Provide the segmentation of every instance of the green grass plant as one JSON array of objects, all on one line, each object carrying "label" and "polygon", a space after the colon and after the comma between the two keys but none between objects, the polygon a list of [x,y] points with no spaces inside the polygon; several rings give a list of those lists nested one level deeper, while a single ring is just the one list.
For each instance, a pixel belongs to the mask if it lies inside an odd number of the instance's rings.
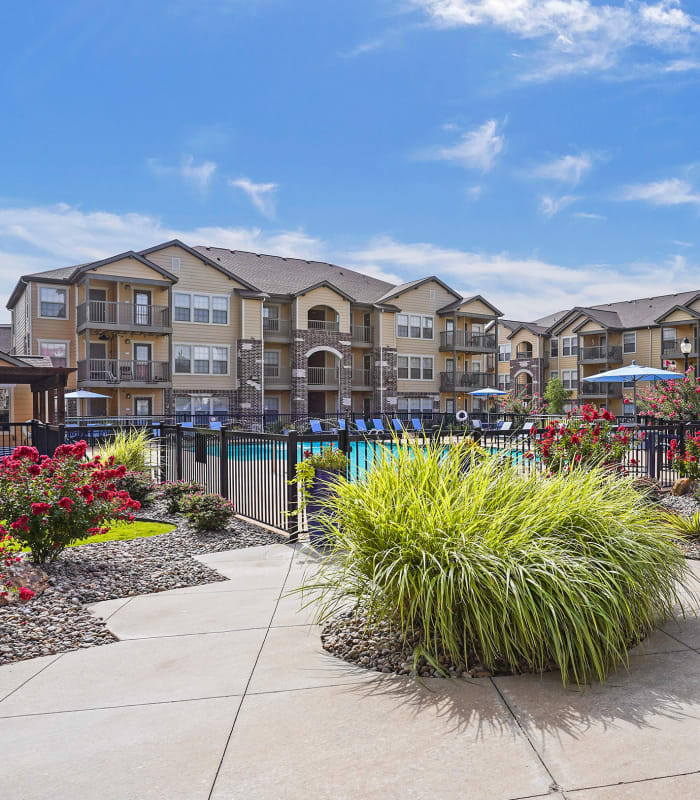
[{"label": "green grass plant", "polygon": [[306,599],[319,600],[319,622],[350,602],[357,602],[372,623],[389,620],[421,642],[414,653],[437,665],[441,653],[468,664],[472,653],[488,668],[544,670],[553,662],[560,668],[563,681],[581,684],[593,678],[603,680],[616,666],[626,663],[628,648],[643,639],[659,622],[672,616],[679,601],[679,585],[687,579],[686,564],[673,534],[635,488],[633,478],[614,477],[599,468],[548,475],[524,472],[498,455],[476,456],[465,473],[469,442],[447,448],[395,441],[362,481],[340,481],[326,508],[325,523],[332,544],[319,574],[302,588]]},{"label": "green grass plant", "polygon": [[665,520],[670,529],[679,535],[685,538],[695,538],[700,536],[700,512],[696,512],[688,517],[678,514],[668,514]]},{"label": "green grass plant", "polygon": [[136,471],[143,472],[148,470],[147,453],[150,446],[150,438],[145,430],[129,429],[131,430],[120,431],[109,441],[99,446],[98,451],[103,463],[112,456],[116,465],[125,465],[129,471]]}]

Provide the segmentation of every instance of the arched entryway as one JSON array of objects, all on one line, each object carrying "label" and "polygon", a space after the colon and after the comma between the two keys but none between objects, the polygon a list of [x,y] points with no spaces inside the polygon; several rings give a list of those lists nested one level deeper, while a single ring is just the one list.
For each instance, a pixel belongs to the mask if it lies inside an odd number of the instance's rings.
[{"label": "arched entryway", "polygon": [[343,354],[331,346],[317,346],[306,352],[307,400],[308,414],[316,416],[339,412],[339,394]]},{"label": "arched entryway", "polygon": [[534,378],[533,374],[528,370],[523,369],[516,373],[514,377],[514,382],[515,396],[522,399],[527,399],[531,398],[533,394]]}]

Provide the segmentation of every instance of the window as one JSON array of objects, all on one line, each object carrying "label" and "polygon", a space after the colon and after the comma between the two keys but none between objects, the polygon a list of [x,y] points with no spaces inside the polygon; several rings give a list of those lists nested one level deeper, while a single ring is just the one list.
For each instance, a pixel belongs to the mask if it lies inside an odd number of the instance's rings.
[{"label": "window", "polygon": [[434,374],[434,361],[432,356],[428,357],[416,356],[399,356],[397,360],[398,370],[398,378],[403,380],[407,379],[414,380],[433,380]]},{"label": "window", "polygon": [[511,354],[512,350],[510,341],[506,344],[499,345],[499,361],[502,362],[511,361]]},{"label": "window", "polygon": [[558,357],[559,351],[559,342],[558,338],[552,338],[550,342],[550,357],[554,358]]},{"label": "window", "polygon": [[191,416],[193,414],[212,416],[228,414],[228,399],[225,397],[217,396],[213,397],[208,395],[182,395],[175,398],[175,409],[177,415]]},{"label": "window", "polygon": [[674,328],[662,328],[662,336],[664,341],[675,341],[676,336]]},{"label": "window", "polygon": [[577,389],[578,385],[578,379],[576,370],[563,370],[561,374],[562,374],[562,384],[565,389]]},{"label": "window", "polygon": [[225,297],[212,297],[212,322],[215,324],[228,324],[228,299]]},{"label": "window", "polygon": [[437,294],[436,289],[430,287],[429,292],[429,299],[433,300],[436,299]]},{"label": "window", "polygon": [[191,373],[191,347],[184,345],[175,345],[175,373]]},{"label": "window", "polygon": [[227,325],[229,321],[228,315],[229,303],[229,296],[179,293],[174,293],[175,321],[200,323],[201,324],[212,324]]},{"label": "window", "polygon": [[426,316],[402,314],[397,314],[397,336],[402,338],[429,339],[433,339],[434,335],[434,318],[431,316]]},{"label": "window", "polygon": [[551,371],[550,376],[550,380],[558,378],[558,372],[556,371]]},{"label": "window", "polygon": [[482,323],[472,323],[472,335],[479,336],[483,335],[484,331],[484,327]]},{"label": "window", "polygon": [[421,338],[421,317],[417,315],[410,315],[410,338]]},{"label": "window", "polygon": [[209,348],[205,346],[196,346],[193,348],[194,368],[194,372],[197,374],[207,374],[210,372],[209,353]]},{"label": "window", "polygon": [[433,339],[433,317],[423,317],[423,339]]},{"label": "window", "polygon": [[264,409],[265,413],[271,413],[278,414],[280,411],[280,396],[274,396],[266,395],[264,402]]},{"label": "window", "polygon": [[189,322],[191,318],[191,298],[189,294],[175,293],[174,297],[175,309],[175,321],[184,321]]},{"label": "window", "polygon": [[209,323],[209,307],[210,299],[208,296],[200,295],[193,295],[194,315],[194,322],[203,323]]},{"label": "window", "polygon": [[39,316],[41,317],[67,319],[67,294],[66,289],[58,289],[51,287],[40,287],[39,294],[40,305]]},{"label": "window", "polygon": [[450,414],[454,413],[454,399],[452,398],[446,398],[445,403],[445,413]]},{"label": "window", "polygon": [[473,360],[471,363],[472,372],[481,372],[482,370],[482,365],[480,361]]},{"label": "window", "polygon": [[171,257],[171,272],[175,273],[179,273],[181,264],[179,257]]},{"label": "window", "polygon": [[408,315],[402,314],[397,315],[397,337],[408,337],[409,333],[408,320]]},{"label": "window", "polygon": [[228,349],[225,347],[219,347],[213,346],[211,350],[212,374],[225,375],[228,373]]},{"label": "window", "polygon": [[191,409],[192,405],[190,396],[176,396],[175,400],[175,404],[176,414],[191,414]]},{"label": "window", "polygon": [[498,376],[499,389],[503,391],[509,391],[510,387],[510,373],[503,373]]},{"label": "window", "polygon": [[567,336],[562,338],[562,357],[574,356],[578,354],[578,341],[576,336]]},{"label": "window", "polygon": [[39,354],[50,358],[54,367],[68,367],[68,357],[69,347],[67,342],[39,341]]},{"label": "window", "polygon": [[623,353],[636,353],[636,332],[623,333]]}]

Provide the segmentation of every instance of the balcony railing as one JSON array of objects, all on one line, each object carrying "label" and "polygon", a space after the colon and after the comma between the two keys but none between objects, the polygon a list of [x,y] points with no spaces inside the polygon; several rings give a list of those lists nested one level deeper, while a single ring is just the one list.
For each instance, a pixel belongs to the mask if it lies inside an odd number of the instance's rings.
[{"label": "balcony railing", "polygon": [[339,321],[328,321],[324,320],[308,319],[308,328],[314,330],[322,330],[334,332],[339,331]]},{"label": "balcony railing", "polygon": [[264,367],[264,379],[267,386],[289,385],[291,380],[291,371],[289,367],[282,367],[277,365],[265,364]]},{"label": "balcony railing", "polygon": [[328,368],[324,367],[309,367],[307,371],[307,382],[309,386],[339,386],[339,368],[335,367]]},{"label": "balcony railing", "polygon": [[274,336],[287,337],[290,335],[290,320],[277,318],[268,318],[263,318],[263,332],[265,337],[276,337]]},{"label": "balcony railing", "polygon": [[[684,340],[682,339],[672,339],[662,340],[662,355],[666,357],[681,358],[685,357],[681,350],[681,344]],[[688,355],[693,357],[697,355],[698,349],[697,339],[688,337],[692,347],[692,351]]]},{"label": "balcony railing", "polygon": [[525,359],[532,359],[534,356],[534,352],[532,348],[528,349],[517,349],[515,356],[516,360]]},{"label": "balcony railing", "polygon": [[440,372],[440,385],[441,391],[448,391],[454,389],[466,389],[493,388],[495,385],[495,377],[494,373],[455,371]]},{"label": "balcony railing", "polygon": [[622,363],[622,346],[601,345],[597,346],[583,347],[579,349],[579,355],[580,361],[584,363],[589,362],[599,362]]},{"label": "balcony railing", "polygon": [[143,361],[112,359],[88,359],[78,361],[78,381],[84,382],[116,385],[129,384],[161,384],[171,381],[170,362],[154,361]]},{"label": "balcony railing", "polygon": [[141,330],[157,331],[170,330],[171,320],[170,310],[168,306],[120,302],[90,300],[77,305],[77,329],[88,326],[99,328],[108,328],[126,330]]},{"label": "balcony railing", "polygon": [[371,386],[371,369],[352,369],[352,387],[361,387]]},{"label": "balcony railing", "polygon": [[372,327],[363,325],[351,325],[351,339],[353,344],[372,344],[373,340],[373,331]]},{"label": "balcony railing", "polygon": [[622,383],[616,383],[590,382],[582,381],[579,387],[579,395],[584,397],[615,398],[622,398]]},{"label": "balcony railing", "polygon": [[492,334],[472,334],[462,330],[440,331],[440,350],[470,350],[480,352],[485,352],[496,349],[496,337]]}]

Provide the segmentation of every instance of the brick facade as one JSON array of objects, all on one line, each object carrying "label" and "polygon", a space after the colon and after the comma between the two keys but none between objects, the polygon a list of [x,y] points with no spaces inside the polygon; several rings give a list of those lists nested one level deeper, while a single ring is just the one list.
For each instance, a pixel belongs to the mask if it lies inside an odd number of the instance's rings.
[{"label": "brick facade", "polygon": [[243,413],[260,414],[263,410],[263,344],[261,340],[242,340],[238,341],[237,350],[238,402],[239,410]]},{"label": "brick facade", "polygon": [[352,354],[350,333],[312,329],[293,329],[292,334],[291,361],[291,413],[302,414],[308,413],[308,392],[315,389],[308,386],[308,353],[315,348],[331,348],[341,354],[342,358],[336,360],[339,368],[338,413],[351,412],[352,384]]},{"label": "brick facade", "polygon": [[[397,363],[397,352],[395,348],[384,347],[380,353],[379,349],[373,353],[372,380],[373,388],[372,400],[373,404],[373,411],[388,413],[396,410],[396,400],[398,396],[397,383],[398,370]],[[380,392],[380,386],[384,388]]]},{"label": "brick facade", "polygon": [[533,358],[529,359],[512,359],[510,362],[510,369],[511,389],[516,391],[516,375],[524,370],[531,373],[533,393],[543,394],[544,388],[543,384],[545,373],[545,359],[541,358]]}]

